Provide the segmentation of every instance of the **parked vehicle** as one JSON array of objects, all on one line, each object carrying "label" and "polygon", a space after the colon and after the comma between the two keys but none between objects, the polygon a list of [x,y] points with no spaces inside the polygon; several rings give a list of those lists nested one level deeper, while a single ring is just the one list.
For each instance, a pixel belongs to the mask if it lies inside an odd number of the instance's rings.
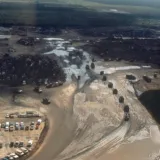
[{"label": "parked vehicle", "polygon": [[15,125],[15,130],[19,130],[19,122],[16,122]]},{"label": "parked vehicle", "polygon": [[20,142],[19,145],[19,147],[23,147],[24,146],[24,142]]},{"label": "parked vehicle", "polygon": [[19,145],[19,141],[16,141],[14,145],[14,146],[16,149]]},{"label": "parked vehicle", "polygon": [[34,130],[34,125],[31,125],[30,128],[30,130]]},{"label": "parked vehicle", "polygon": [[10,142],[10,147],[12,148],[14,146],[14,142]]},{"label": "parked vehicle", "polygon": [[7,123],[6,121],[5,126],[9,127],[10,123],[8,121]]},{"label": "parked vehicle", "polygon": [[51,103],[49,99],[47,98],[43,98],[42,103],[46,105],[49,105]]},{"label": "parked vehicle", "polygon": [[9,114],[6,114],[5,118],[9,118]]},{"label": "parked vehicle", "polygon": [[34,88],[34,91],[38,93],[42,93],[42,89],[38,86]]},{"label": "parked vehicle", "polygon": [[9,127],[7,125],[5,128],[5,131],[9,131]]},{"label": "parked vehicle", "polygon": [[2,123],[1,126],[1,128],[5,128],[5,123]]},{"label": "parked vehicle", "polygon": [[9,128],[9,131],[14,131],[14,126],[12,124]]},{"label": "parked vehicle", "polygon": [[23,90],[21,89],[17,89],[13,92],[16,94],[20,94],[23,93]]},{"label": "parked vehicle", "polygon": [[33,143],[33,140],[29,140],[27,146],[27,147],[31,147]]},{"label": "parked vehicle", "polygon": [[37,125],[40,125],[42,123],[42,119],[38,119],[37,121]]},{"label": "parked vehicle", "polygon": [[26,125],[25,130],[29,130],[29,126],[27,126]]},{"label": "parked vehicle", "polygon": [[12,153],[9,155],[11,159],[11,157],[14,159],[18,159],[20,157],[18,156],[14,153]]},{"label": "parked vehicle", "polygon": [[35,129],[38,130],[39,129],[39,125],[36,125]]},{"label": "parked vehicle", "polygon": [[23,156],[25,154],[19,149],[17,149],[15,153],[19,156]]},{"label": "parked vehicle", "polygon": [[2,145],[4,144],[0,143],[0,149],[4,146]]},{"label": "parked vehicle", "polygon": [[14,116],[15,115],[11,114],[10,113],[9,118],[14,118]]},{"label": "parked vehicle", "polygon": [[28,153],[29,152],[26,148],[22,147],[20,149],[22,150],[24,154]]},{"label": "parked vehicle", "polygon": [[25,128],[24,125],[21,125],[20,128],[22,130],[26,129]]},{"label": "parked vehicle", "polygon": [[34,125],[35,123],[36,122],[31,122],[31,125]]}]

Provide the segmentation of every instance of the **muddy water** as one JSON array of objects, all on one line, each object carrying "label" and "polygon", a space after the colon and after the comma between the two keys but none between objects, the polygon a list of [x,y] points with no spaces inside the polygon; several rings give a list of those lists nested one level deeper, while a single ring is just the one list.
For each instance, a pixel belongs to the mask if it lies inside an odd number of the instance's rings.
[{"label": "muddy water", "polygon": [[[150,138],[139,141],[136,141],[132,143],[121,145],[118,149],[111,153],[106,152],[102,155],[99,157],[95,159],[98,160],[129,160],[152,160],[151,154],[152,156],[154,153],[158,153],[158,152],[160,149],[160,144],[155,144]],[[93,158],[95,157],[91,157],[86,160],[90,160],[92,158],[92,160],[96,160]]]}]

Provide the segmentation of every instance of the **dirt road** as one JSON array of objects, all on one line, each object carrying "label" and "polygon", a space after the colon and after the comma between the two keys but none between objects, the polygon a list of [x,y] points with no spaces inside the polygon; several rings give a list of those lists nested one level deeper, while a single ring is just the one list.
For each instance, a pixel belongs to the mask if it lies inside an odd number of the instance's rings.
[{"label": "dirt road", "polygon": [[[76,85],[70,85],[63,87],[55,93],[53,94],[56,95],[56,102],[54,95],[51,101],[53,105],[51,105],[46,114],[47,114],[49,121],[50,128],[47,134],[44,142],[37,152],[31,157],[30,156],[29,160],[53,160],[70,142],[73,136],[73,133],[76,125],[74,120],[72,118],[72,111],[71,113],[73,103],[73,99],[74,93],[76,89]],[[65,104],[62,106],[57,106],[60,104]],[[67,89],[71,90],[69,91],[71,92],[67,92]],[[63,93],[63,100],[62,97],[59,95],[62,95]],[[67,100],[67,101],[64,100],[68,99]],[[64,135],[65,133],[65,137]]]},{"label": "dirt road", "polygon": [[116,129],[110,134],[104,137],[99,141],[92,146],[87,147],[85,148],[75,155],[68,155],[68,157],[66,157],[62,160],[85,160],[87,157],[92,155],[93,156],[98,158],[99,155],[103,152],[105,151],[103,150],[107,150],[111,149],[123,141],[125,136],[127,133],[130,127],[130,122],[128,121],[129,122],[124,122]]}]

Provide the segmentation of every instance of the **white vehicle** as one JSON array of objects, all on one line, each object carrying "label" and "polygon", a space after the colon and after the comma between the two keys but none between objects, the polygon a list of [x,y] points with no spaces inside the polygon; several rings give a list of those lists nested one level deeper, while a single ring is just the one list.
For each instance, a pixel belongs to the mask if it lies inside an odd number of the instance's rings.
[{"label": "white vehicle", "polygon": [[14,126],[10,126],[9,129],[11,131],[15,130],[14,129]]},{"label": "white vehicle", "polygon": [[23,156],[25,154],[19,149],[18,150],[17,148],[16,153],[18,156]]},{"label": "white vehicle", "polygon": [[24,79],[22,83],[24,85],[26,85],[26,81]]},{"label": "white vehicle", "polygon": [[43,90],[40,88],[39,89],[39,93],[42,93]]},{"label": "white vehicle", "polygon": [[5,131],[9,131],[9,127],[7,125],[5,128]]},{"label": "white vehicle", "polygon": [[5,126],[9,127],[9,124],[11,123],[7,122],[6,121]]},{"label": "white vehicle", "polygon": [[18,159],[20,157],[14,153],[12,153],[8,156],[13,157],[13,159]]},{"label": "white vehicle", "polygon": [[28,150],[26,148],[22,147],[20,148],[24,153],[28,153]]},{"label": "white vehicle", "polygon": [[9,114],[6,114],[5,118],[9,118]]},{"label": "white vehicle", "polygon": [[29,140],[27,146],[30,147],[32,146],[33,142],[33,140]]},{"label": "white vehicle", "polygon": [[42,123],[42,119],[38,119],[37,122],[38,126],[39,125]]},{"label": "white vehicle", "polygon": [[15,125],[19,125],[19,122],[16,122]]},{"label": "white vehicle", "polygon": [[24,91],[21,89],[20,89],[16,92],[21,93]]}]

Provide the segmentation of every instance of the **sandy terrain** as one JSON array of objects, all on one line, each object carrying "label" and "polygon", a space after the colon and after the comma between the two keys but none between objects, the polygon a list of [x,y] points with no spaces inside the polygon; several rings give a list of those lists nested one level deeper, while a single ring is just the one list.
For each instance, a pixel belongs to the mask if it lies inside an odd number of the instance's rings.
[{"label": "sandy terrain", "polygon": [[[127,73],[132,73],[140,80],[145,73],[153,75],[155,70],[150,67],[152,66],[143,66],[140,64],[131,64],[127,62],[108,62],[96,61],[96,68],[89,73],[85,69],[86,64],[90,64],[92,56],[82,50],[85,60],[79,59],[83,62],[79,67],[71,62],[69,55],[70,50],[75,50],[74,46],[69,46],[66,51],[63,46],[69,41],[61,40],[48,40],[51,46],[57,45],[54,49],[49,52],[44,53],[47,54],[55,54],[61,63],[67,75],[67,83],[60,87],[49,89],[42,87],[44,93],[40,94],[33,93],[33,87],[29,86],[23,86],[24,94],[17,97],[15,103],[12,102],[12,98],[9,90],[3,90],[0,101],[3,107],[10,109],[13,107],[23,108],[28,107],[39,111],[47,115],[49,119],[50,127],[49,132],[47,133],[45,141],[39,149],[29,160],[54,160],[70,160],[77,159],[86,160],[95,159],[102,160],[106,159],[113,160],[119,159],[130,160],[134,157],[134,159],[141,160],[149,158],[153,158],[157,154],[160,147],[157,142],[160,138],[159,130],[156,128],[157,124],[145,108],[139,101],[135,94],[135,90],[125,77]],[[124,114],[123,109],[124,105],[129,105],[131,118],[128,122],[124,122]],[[73,72],[76,76],[80,75],[81,79],[79,85],[71,80],[71,76]],[[113,82],[113,88],[118,89],[118,95],[113,95],[111,88],[108,88],[108,82]],[[51,100],[51,104],[47,106],[41,104],[41,99],[47,97]],[[103,69],[107,75],[107,82],[102,82],[102,77],[98,74]],[[121,95],[125,98],[124,104],[120,104],[118,100]],[[87,79],[92,79],[94,75],[97,79],[85,84]],[[74,53],[72,62],[76,61],[79,57]]]}]

